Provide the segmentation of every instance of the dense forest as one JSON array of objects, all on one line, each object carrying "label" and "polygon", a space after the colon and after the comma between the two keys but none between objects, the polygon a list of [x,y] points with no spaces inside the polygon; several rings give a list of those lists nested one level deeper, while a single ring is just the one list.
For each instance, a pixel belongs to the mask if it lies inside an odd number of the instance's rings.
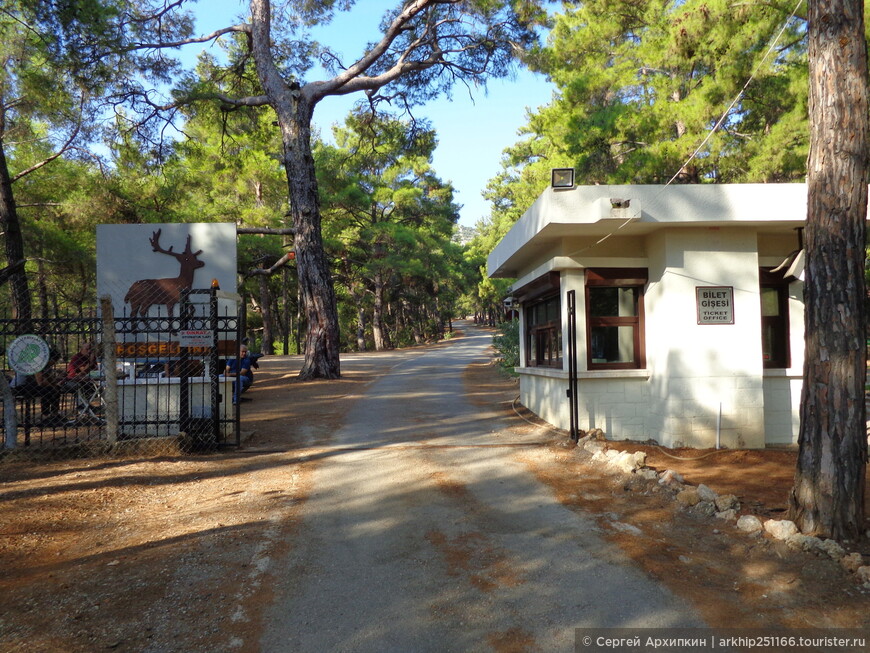
[{"label": "dense forest", "polygon": [[[699,183],[796,181],[805,179],[808,149],[806,16],[792,1],[739,6],[721,0],[549,3],[550,14],[521,15],[527,47],[513,50],[491,74],[505,74],[510,65],[526,65],[554,83],[553,102],[530,113],[518,142],[505,144],[503,171],[485,190],[492,211],[478,223],[474,240],[462,247],[454,237],[458,212],[450,185],[441,181],[431,162],[439,136],[425,120],[383,111],[386,104],[370,91],[329,140],[314,132],[310,149],[316,168],[323,246],[334,283],[342,350],[381,349],[439,336],[451,315],[498,315],[505,286],[482,275],[486,254],[545,187],[551,167],[575,166],[579,183]],[[98,223],[234,222],[241,228],[286,229],[293,227],[278,114],[271,105],[229,101],[229,97],[259,98],[264,89],[244,32],[228,30],[220,35],[221,57],[203,53],[195,70],[183,70],[172,57],[176,49],[143,46],[199,41],[183,3],[80,0],[66,3],[10,2],[0,12],[2,71],[0,75],[0,217],[4,227],[8,290],[2,296],[4,313],[50,315],[95,303],[94,227]],[[300,351],[307,320],[294,264],[284,266],[293,236],[243,235],[239,237],[239,277],[258,345],[265,352]],[[315,57],[327,58],[328,46],[302,40],[305,26],[326,20],[339,3],[300,3],[273,21],[283,27],[286,40],[274,42],[284,74],[301,82]],[[415,78],[400,95],[408,107],[443,90],[443,81]],[[150,84],[171,88],[175,102],[159,106],[149,93]],[[468,14],[486,3],[454,3]],[[22,278],[31,307],[22,308]]]},{"label": "dense forest", "polygon": [[[531,38],[527,19],[508,8],[465,10],[456,3],[422,2],[393,11],[383,39],[385,58],[350,79],[366,96],[333,135],[317,134],[310,125],[312,107],[323,95],[349,93],[347,73],[330,58],[329,50],[307,37],[307,27],[327,21],[340,2],[298,3],[269,15],[271,2],[251,2],[250,21],[205,38],[195,36],[187,2],[78,0],[70,2],[10,2],[0,8],[0,59],[0,213],[5,243],[3,314],[17,317],[52,316],[95,305],[95,226],[102,223],[233,222],[238,226],[238,275],[256,348],[266,353],[323,348],[334,359],[335,335],[342,350],[384,349],[441,337],[453,316],[481,311],[473,296],[481,261],[470,259],[456,239],[458,212],[451,189],[430,165],[438,137],[424,119],[382,110],[387,104],[375,91],[403,75],[411,77],[393,103],[407,108],[463,79],[507,74],[514,62],[509,43]],[[287,108],[271,87],[297,92],[314,56],[336,76],[329,81],[307,84]],[[426,67],[448,68],[443,51],[436,62],[430,51],[469,37],[482,41],[480,48],[462,47],[445,82],[440,74],[424,75]],[[179,45],[214,41],[221,50],[200,55],[195,70],[184,70],[173,57]],[[440,20],[438,32],[427,43],[427,21]],[[311,376],[336,376],[328,366],[313,369]],[[327,335],[310,342],[313,331]]]}]

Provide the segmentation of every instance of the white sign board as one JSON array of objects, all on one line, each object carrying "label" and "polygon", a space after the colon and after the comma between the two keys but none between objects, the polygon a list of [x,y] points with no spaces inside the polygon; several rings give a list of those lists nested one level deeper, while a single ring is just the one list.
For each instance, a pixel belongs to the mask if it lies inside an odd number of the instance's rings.
[{"label": "white sign board", "polygon": [[734,324],[734,312],[733,287],[719,286],[702,287],[696,287],[697,321],[698,325],[713,325]]},{"label": "white sign board", "polygon": [[7,347],[7,359],[11,368],[18,373],[26,375],[32,375],[43,370],[49,361],[50,353],[49,345],[41,337],[31,334],[25,334],[14,339]]},{"label": "white sign board", "polygon": [[184,329],[179,331],[179,343],[180,347],[195,347],[208,348],[212,347],[214,334],[213,330],[207,329]]},{"label": "white sign board", "polygon": [[[142,317],[167,317],[171,311],[177,317],[179,308],[173,302],[179,288],[210,289],[215,278],[223,292],[237,293],[236,225],[232,223],[180,223],[173,224],[97,225],[97,293],[99,298],[109,295],[112,299],[114,312],[117,317],[131,316],[135,313]],[[237,315],[236,302],[219,298],[219,315]],[[189,300],[194,304],[201,303],[203,308],[197,308],[197,314],[205,314],[208,299],[206,295],[192,295]]]}]

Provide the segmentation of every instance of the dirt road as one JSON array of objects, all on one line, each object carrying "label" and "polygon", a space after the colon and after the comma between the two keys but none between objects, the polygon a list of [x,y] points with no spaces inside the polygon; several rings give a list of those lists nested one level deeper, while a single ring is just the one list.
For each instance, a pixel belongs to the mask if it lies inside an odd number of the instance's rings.
[{"label": "dirt road", "polygon": [[311,476],[309,497],[299,516],[301,521],[287,561],[275,561],[279,589],[264,621],[263,651],[475,651],[512,639],[548,651],[572,651],[575,628],[582,626],[640,627],[703,625],[692,609],[642,573],[602,539],[594,522],[561,506],[551,491],[511,456],[519,448],[545,446],[538,432],[524,436],[504,431],[503,417],[473,405],[466,396],[462,376],[468,365],[485,357],[491,335],[468,328],[464,338],[442,349],[410,353],[368,388],[322,453],[325,458]]}]

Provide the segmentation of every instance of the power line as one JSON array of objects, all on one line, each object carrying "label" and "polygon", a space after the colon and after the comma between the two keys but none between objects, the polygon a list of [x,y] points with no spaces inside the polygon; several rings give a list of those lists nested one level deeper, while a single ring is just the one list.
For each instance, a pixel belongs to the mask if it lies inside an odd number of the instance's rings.
[{"label": "power line", "polygon": [[[761,68],[770,57],[788,26],[805,0],[798,0],[793,10],[769,45],[762,58],[758,63],[745,83],[706,136],[694,151],[678,170],[658,192],[652,199],[653,202],[664,192],[699,154],[712,137],[721,127],[731,112],[744,95],[747,89],[757,76]],[[612,231],[601,238],[593,244],[569,254],[569,257],[575,256],[598,246],[629,224],[635,221],[641,217],[641,211],[638,210]]]}]

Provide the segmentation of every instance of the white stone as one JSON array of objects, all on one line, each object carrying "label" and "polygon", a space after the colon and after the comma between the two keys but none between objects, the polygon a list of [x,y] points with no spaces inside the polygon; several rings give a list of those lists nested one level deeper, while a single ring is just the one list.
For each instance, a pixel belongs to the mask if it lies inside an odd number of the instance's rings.
[{"label": "white stone", "polygon": [[844,556],[840,559],[840,563],[849,573],[855,573],[863,566],[863,556],[858,552],[854,552]]},{"label": "white stone", "polygon": [[604,443],[596,441],[595,439],[590,437],[584,444],[583,447],[586,451],[593,453],[604,451],[605,447]]},{"label": "white stone", "polygon": [[798,529],[794,522],[787,520],[767,520],[764,524],[764,530],[777,540],[785,540],[790,536],[798,533]]},{"label": "white stone", "polygon": [[722,511],[716,512],[715,515],[717,518],[729,521],[733,521],[737,519],[737,511],[733,509],[727,509]]},{"label": "white stone", "polygon": [[673,470],[667,470],[661,474],[659,481],[660,484],[666,486],[671,486],[684,483],[682,475],[677,472]]},{"label": "white stone", "polygon": [[[631,473],[643,466],[643,461],[646,455],[641,452],[629,453],[631,452],[619,452],[618,455],[611,458],[611,463],[625,473]],[[637,453],[641,453],[642,458],[639,462]]]},{"label": "white stone", "polygon": [[763,527],[762,523],[759,518],[753,515],[742,515],[737,521],[736,525],[739,530],[750,533],[753,532],[761,531]]},{"label": "white stone", "polygon": [[627,452],[621,452],[623,453],[612,460],[612,464],[625,473],[632,473],[636,468],[636,463],[633,455]]}]

